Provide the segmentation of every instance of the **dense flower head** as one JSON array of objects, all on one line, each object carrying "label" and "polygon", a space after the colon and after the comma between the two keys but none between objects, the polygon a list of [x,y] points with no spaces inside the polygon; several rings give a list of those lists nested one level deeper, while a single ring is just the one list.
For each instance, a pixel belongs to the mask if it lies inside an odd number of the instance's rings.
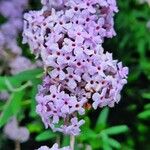
[{"label": "dense flower head", "polygon": [[29,138],[29,132],[27,128],[25,127],[19,127],[18,124],[17,120],[14,116],[6,125],[4,128],[4,132],[6,136],[10,139],[14,141],[18,141],[22,143],[27,141]]},{"label": "dense flower head", "polygon": [[58,145],[59,144],[55,144],[50,148],[46,146],[42,146],[37,150],[71,150],[68,145],[68,147],[59,148]]},{"label": "dense flower head", "polygon": [[36,109],[38,114],[41,116],[46,127],[51,127],[55,131],[59,131],[66,134],[77,135],[80,133],[80,126],[84,124],[84,120],[79,120],[76,115],[83,115],[88,105],[89,106],[95,109],[106,106],[113,107],[115,103],[118,103],[120,99],[120,93],[123,87],[127,82],[128,68],[122,66],[122,63],[112,58],[112,54],[105,52],[102,47],[105,38],[110,38],[116,35],[113,26],[114,25],[113,18],[114,14],[118,11],[115,0],[73,0],[59,1],[64,7],[58,9],[59,6],[54,6],[53,1],[43,0],[44,7],[38,11],[31,11],[25,14],[24,30],[23,34],[24,40],[23,42],[29,44],[33,53],[36,55],[41,57],[44,63],[46,74],[42,84],[39,88],[39,91],[36,98],[38,104]]},{"label": "dense flower head", "polygon": [[54,130],[52,131],[59,131],[65,133],[65,134],[78,135],[80,131],[79,127],[83,124],[84,124],[84,120],[82,120],[78,121],[77,117],[75,117],[76,112],[77,113],[81,115],[83,115],[85,111],[85,110],[83,107],[86,102],[86,98],[77,99],[77,97],[66,93],[63,91],[59,91],[63,88],[59,87],[58,87],[52,83],[51,82],[49,76],[45,77],[45,78],[42,86],[39,86],[39,93],[36,98],[38,104],[36,108],[37,113],[42,117],[43,122],[44,122],[46,127],[50,127]]},{"label": "dense flower head", "polygon": [[45,6],[43,7],[50,8],[60,9],[64,8],[65,4],[65,2],[68,0],[41,0],[41,3]]},{"label": "dense flower head", "polygon": [[0,14],[6,18],[8,20],[5,23],[0,25],[0,39],[3,39],[1,43],[0,41],[0,49],[9,49],[13,51],[15,53],[19,54],[21,53],[21,49],[20,48],[17,44],[16,40],[19,33],[22,29],[23,24],[22,15],[25,8],[27,6],[28,0],[7,0],[3,0],[1,1],[0,2]]},{"label": "dense flower head", "polygon": [[10,62],[11,74],[17,74],[21,72],[26,70],[35,68],[36,66],[36,65],[31,63],[31,62],[28,58],[21,56],[19,56],[17,57],[11,61]]},{"label": "dense flower head", "polygon": [[4,17],[9,18],[15,18],[22,17],[22,14],[24,10],[24,7],[26,7],[28,3],[28,0],[2,0],[0,3],[1,4],[0,7],[0,12]]},{"label": "dense flower head", "polygon": [[[122,66],[122,63],[119,63],[115,60],[113,60],[111,54],[107,53],[105,54],[94,55],[91,57],[89,57],[89,61],[93,63],[89,64],[86,61],[85,64],[87,64],[80,68],[77,66],[72,65],[72,67],[68,67],[63,69],[62,68],[58,70],[57,68],[51,71],[48,76],[44,80],[43,85],[39,87],[39,92],[36,98],[38,103],[37,108],[37,113],[42,117],[44,124],[45,122],[46,127],[50,126],[54,131],[60,131],[69,134],[78,135],[80,130],[78,129],[72,130],[74,129],[68,130],[73,126],[68,122],[63,126],[59,129],[55,128],[55,124],[59,124],[61,120],[59,119],[67,120],[71,122],[75,120],[77,122],[74,127],[80,127],[85,121],[78,122],[77,118],[74,118],[74,114],[78,113],[79,115],[83,115],[85,111],[86,105],[90,104],[95,110],[98,107],[102,107],[106,106],[113,107],[115,103],[118,103],[120,99],[120,91],[122,90],[123,86],[127,82],[126,80],[128,72],[128,68]],[[77,124],[82,124],[78,126]]]},{"label": "dense flower head", "polygon": [[0,25],[0,58],[2,65],[0,71],[0,73],[5,72],[6,68],[9,68],[10,71],[8,72],[11,74],[15,74],[19,73],[28,69],[32,69],[38,66],[39,68],[38,64],[34,64],[26,57],[22,56],[22,49],[18,44],[18,43],[17,39],[19,35],[23,28],[23,13],[26,8],[28,5],[28,0],[4,0],[0,1],[0,14],[4,17],[6,21]]},{"label": "dense flower head", "polygon": [[[92,53],[95,50],[96,46],[102,43],[105,37],[111,37],[115,35],[115,32],[113,26],[114,22],[113,19],[114,13],[118,11],[116,5],[115,0],[109,1],[103,0],[102,2],[98,0],[91,1],[75,0],[68,0],[65,4],[65,10],[56,11],[55,9],[51,9],[43,7],[43,9],[39,11],[31,11],[24,16],[25,20],[23,37],[24,35],[24,43],[28,42],[31,48],[35,54],[41,54],[45,61],[47,54],[53,54],[54,49],[60,50],[66,53],[72,52],[74,55],[74,48],[80,49],[80,51],[87,51]],[[69,42],[73,43],[68,45],[68,41]]]}]

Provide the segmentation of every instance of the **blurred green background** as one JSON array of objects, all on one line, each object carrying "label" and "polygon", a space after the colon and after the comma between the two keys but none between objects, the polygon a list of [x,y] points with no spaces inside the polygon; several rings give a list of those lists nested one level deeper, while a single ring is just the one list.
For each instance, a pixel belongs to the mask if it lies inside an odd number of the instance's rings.
[{"label": "blurred green background", "polygon": [[[122,94],[122,98],[119,104],[110,109],[106,108],[96,111],[90,111],[85,115],[86,123],[82,128],[81,136],[77,137],[75,150],[116,150],[114,149],[123,150],[150,150],[150,28],[147,24],[150,19],[150,6],[146,3],[140,3],[136,0],[130,0],[126,1],[118,0],[119,13],[115,17],[115,27],[117,34],[117,36],[111,39],[107,39],[103,45],[106,51],[112,52],[115,59],[122,61],[124,65],[128,66],[130,71],[128,81],[128,83],[123,90]],[[13,114],[17,115],[18,119],[21,121],[21,125],[26,125],[31,132],[30,140],[22,145],[22,150],[33,150],[44,144],[50,145],[55,142],[55,139],[61,139],[61,146],[69,144],[69,138],[61,134],[53,133],[49,130],[46,131],[39,117],[34,111],[35,109],[35,101],[34,97],[36,93],[36,88],[40,81],[40,77],[36,78],[41,72],[41,70],[33,70],[33,72],[29,71],[25,71],[23,79],[22,74],[11,77],[7,77],[10,82],[16,87],[21,86],[25,82],[32,79],[34,86],[25,89],[19,93],[11,93],[14,94],[22,94],[22,98],[17,98],[13,100],[11,105],[7,105],[0,101],[0,110],[5,111],[6,115],[0,117],[0,128],[4,125],[9,117]],[[13,150],[14,146],[13,142],[7,139],[3,133],[2,127],[0,130],[0,150]],[[28,47],[29,46],[22,46],[24,50],[24,55],[33,58]],[[40,8],[36,0],[31,0],[31,4],[30,9],[36,9]],[[4,82],[4,77],[0,77],[0,89],[7,89]],[[10,110],[15,105],[16,110],[12,113],[8,113],[8,109]],[[19,41],[21,41],[21,35]]]}]

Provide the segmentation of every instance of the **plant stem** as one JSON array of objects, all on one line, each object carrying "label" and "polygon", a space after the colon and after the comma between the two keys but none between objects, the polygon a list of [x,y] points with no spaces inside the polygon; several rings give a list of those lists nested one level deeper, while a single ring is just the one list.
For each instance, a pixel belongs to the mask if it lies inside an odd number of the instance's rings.
[{"label": "plant stem", "polygon": [[56,142],[59,146],[60,148],[60,136],[58,135],[56,139]]},{"label": "plant stem", "polygon": [[75,140],[75,136],[71,135],[70,138],[70,146],[71,150],[74,150]]},{"label": "plant stem", "polygon": [[15,150],[21,150],[20,142],[19,141],[15,141]]},{"label": "plant stem", "polygon": [[29,86],[33,85],[32,84],[32,82],[30,81],[26,82],[25,84],[18,88],[13,87],[9,80],[5,77],[5,82],[8,89],[12,92],[18,92],[23,90]]}]

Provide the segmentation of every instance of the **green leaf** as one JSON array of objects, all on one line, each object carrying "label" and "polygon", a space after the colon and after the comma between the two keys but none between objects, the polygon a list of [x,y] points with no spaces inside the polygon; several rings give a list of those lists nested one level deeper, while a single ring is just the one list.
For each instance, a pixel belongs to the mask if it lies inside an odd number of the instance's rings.
[{"label": "green leaf", "polygon": [[102,139],[103,145],[102,143],[103,150],[112,150],[112,149],[108,142],[109,137],[108,136],[105,132],[101,132],[100,135]]},{"label": "green leaf", "polygon": [[97,134],[92,130],[88,128],[84,128],[82,131],[82,133],[80,135],[80,140],[84,141],[87,140],[92,139],[92,140],[97,138]]},{"label": "green leaf", "polygon": [[150,102],[148,105],[147,103],[144,107],[144,109],[150,109]]},{"label": "green leaf", "polygon": [[141,112],[142,113],[138,114],[138,118],[143,119],[149,119],[150,117],[150,110],[145,110],[147,111]]},{"label": "green leaf", "polygon": [[38,75],[42,73],[42,69],[35,69],[33,70],[28,70],[20,73],[12,77],[12,78],[17,80],[21,82],[27,81],[30,80],[37,78]]},{"label": "green leaf", "polygon": [[137,128],[139,132],[142,132],[142,134],[148,132],[148,129],[149,127],[143,124],[138,124]]},{"label": "green leaf", "polygon": [[37,93],[37,87],[38,83],[35,84],[35,82],[33,87],[30,95],[31,95],[31,104],[30,108],[31,106],[30,115],[32,117],[36,117],[37,116],[36,109],[36,102],[35,97]]},{"label": "green leaf", "polygon": [[98,148],[102,147],[103,144],[101,139],[99,138],[95,138],[97,139],[91,140],[88,141],[89,145],[93,146],[92,147],[92,149],[100,149]]},{"label": "green leaf", "polygon": [[143,92],[142,97],[146,99],[150,99],[150,93],[144,93]]},{"label": "green leaf", "polygon": [[49,130],[48,130],[46,131],[45,131],[37,136],[36,139],[37,143],[38,142],[49,140],[53,138],[56,138],[56,134]]},{"label": "green leaf", "polygon": [[42,73],[42,70],[40,69],[33,69],[35,70],[31,70],[25,71],[13,76],[6,76],[0,77],[0,90],[8,90],[8,88],[6,84],[6,80],[15,88],[16,88],[20,87],[23,82],[31,80],[31,81],[38,80],[38,78],[37,80],[38,75]]},{"label": "green leaf", "polygon": [[96,130],[99,130],[105,127],[106,125],[107,120],[109,111],[109,107],[108,109],[107,107],[103,109],[100,114],[97,121],[96,126]]},{"label": "green leaf", "polygon": [[37,133],[41,132],[41,131],[43,128],[41,124],[42,123],[37,122],[33,122],[27,125],[28,130],[29,128],[30,133],[35,133],[36,132]]},{"label": "green leaf", "polygon": [[111,127],[102,131],[109,135],[114,135],[126,132],[129,130],[127,126],[125,125],[121,125],[117,126]]},{"label": "green leaf", "polygon": [[21,91],[13,93],[12,94],[9,99],[5,105],[4,109],[0,117],[0,127],[2,127],[6,122],[7,124],[7,122],[11,117],[15,115],[20,111],[21,107],[21,101],[23,97],[24,93],[24,91]]},{"label": "green leaf", "polygon": [[70,142],[70,137],[67,135],[65,135],[63,136],[62,147],[68,146]]},{"label": "green leaf", "polygon": [[117,149],[121,149],[121,145],[118,141],[114,140],[116,139],[108,138],[108,142],[110,146]]},{"label": "green leaf", "polygon": [[42,83],[40,82],[43,80],[41,80],[37,79],[39,80],[34,80],[32,81],[33,85],[33,87],[31,91],[31,95],[30,93],[31,97],[32,101],[31,99],[31,105],[30,116],[34,118],[35,116],[36,118],[37,114],[35,110],[36,110],[36,102],[35,98],[38,90],[38,85]]}]

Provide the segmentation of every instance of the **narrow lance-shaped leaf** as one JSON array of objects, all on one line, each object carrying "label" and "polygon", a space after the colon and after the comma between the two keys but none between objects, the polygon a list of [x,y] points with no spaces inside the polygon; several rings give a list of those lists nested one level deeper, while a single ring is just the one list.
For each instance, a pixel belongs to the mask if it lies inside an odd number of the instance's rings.
[{"label": "narrow lance-shaped leaf", "polygon": [[8,120],[14,115],[15,115],[20,111],[21,107],[21,101],[23,97],[24,93],[24,91],[18,91],[20,92],[16,92],[12,93],[12,94],[6,104],[2,113],[0,117],[0,127],[1,127],[6,123],[7,123]]},{"label": "narrow lance-shaped leaf", "polygon": [[143,119],[149,119],[150,117],[150,110],[145,110],[147,111],[141,112],[142,113],[138,114],[138,118]]},{"label": "narrow lance-shaped leaf", "polygon": [[108,138],[108,142],[110,146],[117,149],[121,149],[121,144],[119,142],[112,138]]},{"label": "narrow lance-shaped leaf", "polygon": [[144,107],[144,109],[149,109],[150,111],[150,102],[148,105],[147,103]]},{"label": "narrow lance-shaped leaf", "polygon": [[96,126],[96,130],[100,130],[100,129],[105,127],[106,125],[107,120],[109,111],[109,107],[108,109],[107,107],[103,109],[100,114],[97,121]]},{"label": "narrow lance-shaped leaf", "polygon": [[38,85],[43,81],[39,79],[35,79],[37,80],[32,80],[33,86],[32,90],[31,91],[31,95],[30,93],[31,97],[31,107],[30,116],[32,117],[36,117],[37,116],[36,111],[36,99],[35,98],[38,91]]},{"label": "narrow lance-shaped leaf", "polygon": [[108,136],[105,132],[101,132],[100,135],[102,139],[103,145],[102,143],[103,150],[112,150],[112,149],[108,142],[109,137]]},{"label": "narrow lance-shaped leaf", "polygon": [[56,134],[49,130],[48,130],[46,131],[45,131],[37,136],[36,139],[36,141],[41,142],[39,141],[44,141],[49,140],[53,138],[56,138]]},{"label": "narrow lance-shaped leaf", "polygon": [[102,131],[109,135],[114,135],[126,132],[129,130],[127,126],[125,125],[121,125],[117,126],[111,127]]},{"label": "narrow lance-shaped leaf", "polygon": [[150,99],[150,93],[144,93],[143,92],[142,97],[146,99]]},{"label": "narrow lance-shaped leaf", "polygon": [[42,73],[42,70],[40,69],[33,69],[35,70],[31,70],[25,71],[13,76],[10,76],[0,77],[0,90],[8,90],[8,88],[6,84],[6,78],[8,82],[9,81],[12,86],[14,86],[14,88],[16,88],[20,86],[21,86],[22,82],[25,82],[26,81],[35,79],[37,76],[38,75]]}]

